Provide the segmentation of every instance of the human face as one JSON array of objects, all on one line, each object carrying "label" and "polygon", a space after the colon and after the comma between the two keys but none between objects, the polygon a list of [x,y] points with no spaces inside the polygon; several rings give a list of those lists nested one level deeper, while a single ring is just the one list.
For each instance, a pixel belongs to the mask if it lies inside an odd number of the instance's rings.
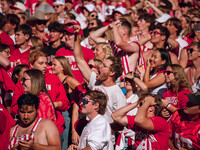
[{"label": "human face", "polygon": [[63,74],[63,68],[59,61],[57,59],[53,59],[52,64],[52,73],[57,75],[61,73]]},{"label": "human face", "polygon": [[164,73],[165,77],[165,81],[168,83],[173,81],[175,78],[174,74],[171,68],[171,67],[168,66],[166,69],[166,71]]},{"label": "human face", "polygon": [[196,44],[195,46],[191,46],[188,50],[187,48],[188,55],[188,59],[191,60],[195,60],[199,58],[200,54],[200,52],[198,52],[198,49]]},{"label": "human face", "polygon": [[30,76],[26,73],[24,73],[22,78],[21,81],[25,92],[30,92],[31,90],[31,80]]},{"label": "human face", "polygon": [[150,64],[152,68],[157,68],[157,69],[161,67],[165,62],[165,60],[162,60],[160,52],[157,50],[155,50],[152,55],[150,59]]},{"label": "human face", "polygon": [[93,103],[95,101],[91,100],[90,96],[86,95],[83,99],[81,103],[82,107],[82,113],[86,115],[90,114],[95,111]]},{"label": "human face", "polygon": [[180,19],[182,25],[182,29],[183,29],[187,28],[188,24],[185,18],[182,16]]},{"label": "human face", "polygon": [[104,81],[108,79],[109,76],[111,71],[110,70],[110,66],[112,63],[112,61],[108,59],[107,59],[105,60],[104,60],[102,64],[99,66],[99,71],[98,69],[99,74],[97,76],[96,80],[100,81]]},{"label": "human face", "polygon": [[135,85],[132,79],[125,78],[124,81],[125,84],[124,85],[127,91],[131,91],[133,88],[134,86],[135,88]]},{"label": "human face", "polygon": [[115,21],[119,20],[122,16],[123,15],[117,12],[114,14],[114,19]]},{"label": "human face", "polygon": [[1,52],[0,52],[5,58],[9,59],[11,55],[10,52],[10,48],[8,48],[6,49]]},{"label": "human face", "polygon": [[35,107],[35,104],[34,106],[22,105],[22,106],[19,110],[19,115],[21,123],[25,126],[28,126],[32,124],[35,120],[37,116],[37,111]]},{"label": "human face", "polygon": [[187,15],[187,13],[189,9],[189,7],[182,7],[181,10],[182,14]]},{"label": "human face", "polygon": [[17,74],[15,75],[18,80],[18,81],[22,79],[24,72],[30,68],[25,67],[23,68],[22,69],[19,73],[17,76]]},{"label": "human face", "polygon": [[106,54],[105,53],[101,47],[99,46],[101,45],[96,45],[95,50],[93,52],[95,56],[95,58],[100,60],[104,60]]},{"label": "human face", "polygon": [[88,29],[90,29],[94,27],[95,27],[99,26],[97,25],[97,21],[95,20],[91,20],[88,25]]},{"label": "human face", "polygon": [[142,31],[143,31],[148,28],[150,24],[148,23],[143,19],[139,19],[138,22],[139,30]]},{"label": "human face", "polygon": [[65,44],[71,48],[75,47],[74,46],[74,43],[75,35],[66,34],[65,37]]},{"label": "human face", "polygon": [[193,17],[191,21],[191,28],[193,29],[196,24],[199,23],[200,23],[200,18],[194,17]]},{"label": "human face", "polygon": [[41,21],[41,20],[37,22],[36,25],[36,30],[41,31],[39,32],[43,32],[45,27],[46,23],[45,21]]},{"label": "human face", "polygon": [[64,12],[65,5],[64,7],[64,5],[60,5],[56,4],[53,6],[57,15],[58,15],[62,12]]},{"label": "human face", "polygon": [[12,31],[13,29],[14,31],[14,25],[13,25],[9,22],[7,22],[4,27],[3,30],[4,28],[4,32],[8,33]]},{"label": "human face", "polygon": [[25,42],[26,44],[26,42],[28,39],[29,38],[28,35],[24,35],[22,31],[18,31],[15,33],[15,37],[16,45],[23,45]]},{"label": "human face", "polygon": [[1,8],[3,13],[6,14],[9,12],[10,6],[9,8],[10,4],[9,6],[6,0],[2,0],[4,1],[1,1]]},{"label": "human face", "polygon": [[34,63],[35,64],[30,64],[31,68],[40,70],[40,72],[41,70],[43,74],[45,74],[47,69],[47,58],[43,56],[39,57]]},{"label": "human face", "polygon": [[177,32],[177,30],[174,25],[173,25],[171,21],[168,21],[166,25],[167,29],[169,30],[170,34],[173,34]]},{"label": "human face", "polygon": [[50,41],[52,42],[59,41],[61,39],[62,35],[61,33],[54,30],[51,30],[50,33]]},{"label": "human face", "polygon": [[71,20],[71,18],[66,14],[64,17],[64,24],[66,24],[70,22]]},{"label": "human face", "polygon": [[150,31],[151,38],[151,42],[154,43],[160,43],[162,40],[161,35],[162,37],[160,30],[158,29],[154,29],[151,33]]},{"label": "human face", "polygon": [[182,14],[181,10],[176,10],[175,13],[175,17],[179,19],[181,18]]},{"label": "human face", "polygon": [[97,12],[92,12],[88,17],[89,20],[96,19],[97,17]]},{"label": "human face", "polygon": [[65,7],[67,11],[68,12],[72,10],[73,4],[68,2],[66,2],[65,5]]}]

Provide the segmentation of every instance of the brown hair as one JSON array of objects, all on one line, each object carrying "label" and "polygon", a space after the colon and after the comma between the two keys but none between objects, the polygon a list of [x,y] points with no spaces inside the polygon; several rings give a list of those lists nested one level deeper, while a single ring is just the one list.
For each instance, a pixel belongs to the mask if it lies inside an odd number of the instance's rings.
[{"label": "brown hair", "polygon": [[41,57],[46,57],[47,59],[47,54],[42,51],[38,50],[34,50],[36,51],[32,51],[29,56],[29,64],[33,65],[38,58]]},{"label": "brown hair", "polygon": [[97,112],[102,115],[104,115],[106,110],[107,103],[107,99],[105,94],[103,92],[97,91],[88,91],[85,95],[89,96],[92,101],[93,99],[94,103],[99,103],[99,108]]}]

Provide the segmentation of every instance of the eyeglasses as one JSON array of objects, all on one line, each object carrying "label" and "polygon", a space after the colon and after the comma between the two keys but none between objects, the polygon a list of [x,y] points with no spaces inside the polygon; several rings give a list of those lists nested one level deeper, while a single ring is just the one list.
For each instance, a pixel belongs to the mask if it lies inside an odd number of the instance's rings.
[{"label": "eyeglasses", "polygon": [[133,82],[133,80],[128,78],[124,78],[125,83],[126,82],[131,82],[129,83]]},{"label": "eyeglasses", "polygon": [[40,20],[38,20],[37,23],[39,25],[43,25],[41,24],[46,25],[46,21]]},{"label": "eyeglasses", "polygon": [[30,79],[26,79],[24,76],[21,80],[23,84],[26,80],[32,80]]},{"label": "eyeglasses", "polygon": [[94,101],[89,99],[85,97],[82,99],[82,101],[84,105],[87,104],[89,103],[87,102],[94,102]]},{"label": "eyeglasses", "polygon": [[164,74],[170,75],[170,74],[174,72],[172,71],[166,70],[165,69]]},{"label": "eyeglasses", "polygon": [[191,53],[195,50],[193,48],[189,48],[188,50],[187,48],[187,52]]},{"label": "eyeglasses", "polygon": [[93,68],[98,69],[100,68],[91,64],[89,64],[89,68],[92,69]]},{"label": "eyeglasses", "polygon": [[92,23],[89,23],[88,26],[91,26],[89,25],[93,26],[94,25],[93,21]]},{"label": "eyeglasses", "polygon": [[150,35],[152,35],[156,36],[157,34],[161,35],[161,33],[157,31],[150,31]]},{"label": "eyeglasses", "polygon": [[3,52],[8,53],[6,54],[10,55],[10,51],[6,50],[3,50]]},{"label": "eyeglasses", "polygon": [[56,5],[54,6],[52,7],[54,8],[58,8],[62,5]]},{"label": "eyeglasses", "polygon": [[200,21],[191,21],[192,24],[196,23],[200,23]]}]

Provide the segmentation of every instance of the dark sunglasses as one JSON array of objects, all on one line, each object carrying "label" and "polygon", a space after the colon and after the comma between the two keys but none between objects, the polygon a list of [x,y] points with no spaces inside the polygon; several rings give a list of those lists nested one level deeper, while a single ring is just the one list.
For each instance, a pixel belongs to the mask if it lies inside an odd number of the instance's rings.
[{"label": "dark sunglasses", "polygon": [[30,80],[32,79],[27,79],[24,77],[23,76],[21,80],[23,84],[26,80]]},{"label": "dark sunglasses", "polygon": [[169,71],[168,69],[168,71],[166,70],[165,69],[164,74],[171,75],[169,74],[173,73],[173,71]]},{"label": "dark sunglasses", "polygon": [[55,5],[57,6],[53,6],[53,8],[59,8],[61,6],[59,5]]},{"label": "dark sunglasses", "polygon": [[46,21],[40,20],[38,20],[37,23],[39,25],[43,25],[41,24],[46,25]]},{"label": "dark sunglasses", "polygon": [[131,82],[129,83],[133,82],[133,80],[128,78],[124,78],[125,83],[126,82]]},{"label": "dark sunglasses", "polygon": [[143,102],[139,102],[139,103],[140,108],[143,104]]},{"label": "dark sunglasses", "polygon": [[98,69],[100,68],[91,64],[89,64],[89,68],[92,69],[93,68]]},{"label": "dark sunglasses", "polygon": [[191,53],[195,50],[193,48],[189,48],[188,50],[187,48],[187,52]]},{"label": "dark sunglasses", "polygon": [[157,34],[161,35],[161,33],[157,31],[150,31],[150,35],[152,35],[156,36]]},{"label": "dark sunglasses", "polygon": [[89,23],[88,26],[91,26],[89,25],[93,26],[94,25],[93,21],[92,23]]},{"label": "dark sunglasses", "polygon": [[191,21],[192,24],[196,23],[200,23],[200,21]]},{"label": "dark sunglasses", "polygon": [[87,102],[94,102],[94,101],[89,99],[85,97],[82,99],[82,101],[84,105],[87,104],[89,103]]}]

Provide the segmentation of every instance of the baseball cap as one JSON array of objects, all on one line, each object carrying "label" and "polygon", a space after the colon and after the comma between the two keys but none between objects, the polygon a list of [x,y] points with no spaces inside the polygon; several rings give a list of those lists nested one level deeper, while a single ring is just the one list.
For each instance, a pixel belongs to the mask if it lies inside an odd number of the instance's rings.
[{"label": "baseball cap", "polygon": [[20,2],[17,2],[12,6],[9,7],[13,9],[18,9],[24,11],[25,13],[26,9],[26,8],[24,4]]},{"label": "baseball cap", "polygon": [[199,23],[194,26],[194,31],[200,31],[200,23]]},{"label": "baseball cap", "polygon": [[[75,34],[74,29],[73,25],[74,26],[75,25],[79,25],[80,27],[80,23],[78,21],[74,20],[71,21],[66,24],[67,28],[64,29],[64,32],[68,32],[66,33],[73,35],[71,34]],[[80,29],[79,34],[83,37],[84,36],[83,31],[84,30]]]},{"label": "baseball cap", "polygon": [[55,4],[65,5],[65,1],[63,0],[57,0],[52,4],[56,5]]},{"label": "baseball cap", "polygon": [[200,92],[197,92],[193,94],[186,94],[189,100],[189,102],[195,105],[200,105]]},{"label": "baseball cap", "polygon": [[114,14],[115,13],[117,12],[123,15],[127,13],[127,12],[126,8],[119,6],[121,7],[118,7],[113,10],[113,16]]},{"label": "baseball cap", "polygon": [[169,19],[172,17],[168,14],[163,14],[159,16],[156,20],[156,22],[160,23],[164,23]]}]

